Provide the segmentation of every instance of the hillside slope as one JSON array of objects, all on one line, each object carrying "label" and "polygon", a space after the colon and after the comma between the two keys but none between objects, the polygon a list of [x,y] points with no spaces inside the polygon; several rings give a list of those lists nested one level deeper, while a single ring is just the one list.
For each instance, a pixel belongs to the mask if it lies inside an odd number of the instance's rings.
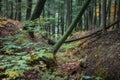
[{"label": "hillside slope", "polygon": [[111,31],[102,36],[100,39],[95,42],[91,44],[86,48],[85,49],[88,55],[87,61],[88,65],[88,66],[85,71],[85,74],[91,76],[98,76],[104,78],[106,80],[119,80],[120,78],[120,30],[114,30],[116,31]]}]

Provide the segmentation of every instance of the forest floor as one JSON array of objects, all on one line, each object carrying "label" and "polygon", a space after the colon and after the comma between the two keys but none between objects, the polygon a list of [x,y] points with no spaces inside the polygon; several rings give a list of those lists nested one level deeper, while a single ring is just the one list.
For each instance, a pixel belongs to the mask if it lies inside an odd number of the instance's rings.
[{"label": "forest floor", "polygon": [[[99,80],[103,79],[108,80],[119,80],[120,78],[120,50],[120,29],[111,31],[108,31],[106,34],[102,35],[97,39],[92,40],[92,39],[85,41],[87,40],[82,40],[71,43],[63,44],[58,53],[57,54],[57,65],[58,67],[56,68],[52,61],[51,56],[53,56],[49,52],[48,48],[52,47],[51,46],[47,44],[46,40],[40,37],[36,37],[35,41],[30,40],[26,32],[21,32],[22,25],[23,27],[22,23],[18,22],[19,21],[8,20],[8,22],[4,22],[0,27],[1,32],[0,33],[1,38],[0,41],[0,47],[4,47],[0,49],[0,61],[1,59],[0,66],[0,79],[5,80],[9,79],[13,79],[20,80],[20,78],[27,80],[76,80],[74,79],[81,80],[79,79],[83,78],[86,80]],[[73,34],[75,38],[80,37],[78,36],[89,34],[89,30],[88,32],[83,32],[83,34],[80,32]],[[46,69],[51,67],[51,66],[55,69],[52,72],[50,69]],[[39,60],[43,60],[45,62],[49,62],[45,64]],[[48,57],[49,58],[44,58],[44,57]]]},{"label": "forest floor", "polygon": [[[82,46],[74,46],[73,49],[68,49],[64,54],[65,59],[69,58],[68,59],[68,62],[63,66],[62,67],[64,68],[62,72],[66,72],[68,69],[69,75],[73,75],[73,73],[77,74],[78,73],[83,73],[82,76],[83,74],[85,75],[89,78],[102,78],[106,80],[119,80],[120,78],[120,66],[119,68],[120,64],[120,33],[120,29],[118,30],[108,31],[106,34],[102,35],[99,39],[92,42],[89,40],[82,45]],[[79,42],[73,43],[75,45],[75,44],[78,45],[78,43],[81,41],[77,41]],[[81,65],[80,61],[83,61],[83,64]],[[89,44],[87,43],[90,42]],[[72,45],[72,43],[70,44]],[[70,45],[69,43],[68,45]],[[67,54],[67,58],[66,56]]]}]

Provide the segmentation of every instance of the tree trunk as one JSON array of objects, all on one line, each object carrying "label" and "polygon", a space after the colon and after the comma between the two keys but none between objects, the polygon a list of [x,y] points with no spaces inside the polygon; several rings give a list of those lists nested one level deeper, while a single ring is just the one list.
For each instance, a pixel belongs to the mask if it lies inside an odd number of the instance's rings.
[{"label": "tree trunk", "polygon": [[16,21],[18,17],[17,13],[18,15],[18,1],[14,1],[16,2],[15,5],[15,19]]},{"label": "tree trunk", "polygon": [[32,7],[32,0],[27,0],[27,5],[26,16],[26,20],[29,20],[31,15]]},{"label": "tree trunk", "polygon": [[[120,0],[119,1],[118,9],[116,10],[118,10],[117,13],[117,19],[120,19]],[[119,22],[117,25],[117,30],[119,27]]]},{"label": "tree trunk", "polygon": [[[34,10],[30,20],[35,20],[33,19],[39,18],[39,17],[41,14],[45,4],[46,0],[38,0],[37,4]],[[30,31],[29,34],[32,39],[35,37],[34,34],[34,32],[32,31]],[[34,27],[34,26],[33,25],[33,27]]]},{"label": "tree trunk", "polygon": [[31,17],[31,20],[33,20],[39,17],[41,14],[45,4],[46,0],[38,0],[37,4]]},{"label": "tree trunk", "polygon": [[21,21],[21,0],[18,0],[18,20]]},{"label": "tree trunk", "polygon": [[108,25],[111,21],[110,15],[111,11],[111,5],[112,1],[110,0],[108,0],[107,13],[106,11],[107,23]]},{"label": "tree trunk", "polygon": [[66,0],[67,6],[67,19],[66,17],[67,21],[66,19],[67,23],[67,27],[68,26],[71,24],[72,20],[72,0]]},{"label": "tree trunk", "polygon": [[100,26],[101,24],[101,0],[99,0],[99,23],[97,23],[98,25],[96,26]]},{"label": "tree trunk", "polygon": [[54,47],[53,45],[53,52],[55,56],[57,52],[60,47],[64,42],[67,38],[72,32],[74,28],[77,24],[80,19],[81,19],[84,12],[88,6],[91,0],[87,0],[82,7],[79,13],[76,17],[75,19],[71,24],[66,32],[63,36],[55,45]]},{"label": "tree trunk", "polygon": [[106,0],[101,0],[101,28],[103,29],[103,33],[107,32],[106,31]]},{"label": "tree trunk", "polygon": [[[0,0],[0,12],[2,12],[2,0]],[[0,13],[1,16],[3,14],[1,13]]]},{"label": "tree trunk", "polygon": [[11,0],[10,5],[11,5],[11,9],[10,12],[11,10],[10,17],[12,20],[13,18],[13,2]]},{"label": "tree trunk", "polygon": [[5,8],[6,10],[5,13],[6,11],[5,16],[7,16],[8,18],[9,14],[9,5],[8,0],[5,0],[5,5],[6,3]]}]

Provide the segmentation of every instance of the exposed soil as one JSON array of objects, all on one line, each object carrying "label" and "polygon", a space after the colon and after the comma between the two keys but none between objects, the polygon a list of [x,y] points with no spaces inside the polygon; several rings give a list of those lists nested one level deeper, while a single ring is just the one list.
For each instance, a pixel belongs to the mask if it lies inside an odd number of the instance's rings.
[{"label": "exposed soil", "polygon": [[95,75],[103,78],[106,80],[119,80],[120,78],[120,30],[116,30],[108,32],[104,35],[102,35],[102,37],[100,39],[93,43],[89,45],[87,45],[89,46],[83,49],[85,53],[86,52],[88,55],[87,61],[88,65],[88,66],[85,71],[86,76],[87,75],[91,75],[91,76]]},{"label": "exposed soil", "polygon": [[3,22],[5,24],[1,24],[0,27],[0,35],[1,37],[8,36],[13,36],[18,32],[16,31],[20,31],[22,29],[23,25],[21,22],[12,20],[10,19],[0,22],[2,23]]}]

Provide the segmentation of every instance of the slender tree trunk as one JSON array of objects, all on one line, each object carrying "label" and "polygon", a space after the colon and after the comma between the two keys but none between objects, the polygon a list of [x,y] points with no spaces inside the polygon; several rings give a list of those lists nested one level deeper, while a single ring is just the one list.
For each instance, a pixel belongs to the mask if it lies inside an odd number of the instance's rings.
[{"label": "slender tree trunk", "polygon": [[[50,18],[50,13],[51,15],[50,10],[48,10],[47,13],[47,18],[49,18],[48,21],[49,22],[47,26],[48,28],[47,32],[48,30],[48,37],[50,38],[51,33],[51,29]],[[50,2],[52,1],[49,0],[47,4],[47,5],[51,10]]]},{"label": "slender tree trunk", "polygon": [[26,16],[26,20],[29,20],[31,15],[32,7],[32,0],[27,0],[27,5]]},{"label": "slender tree trunk", "polygon": [[95,28],[97,20],[97,14],[98,14],[96,10],[97,9],[97,5],[96,2],[98,1],[94,0],[94,11],[93,22],[94,28]]},{"label": "slender tree trunk", "polygon": [[17,20],[18,16],[18,1],[16,1],[15,8],[15,20]]},{"label": "slender tree trunk", "polygon": [[[83,28],[82,23],[83,22],[82,19],[80,19],[77,26],[77,31],[80,29],[82,32],[82,26]],[[77,0],[77,4],[80,8],[81,6],[83,1],[81,0]],[[79,9],[78,8],[78,10],[79,10]]]},{"label": "slender tree trunk", "polygon": [[117,4],[117,0],[115,0],[114,5],[114,19],[113,20],[117,19],[116,18],[116,12]]},{"label": "slender tree trunk", "polygon": [[[60,6],[61,7],[60,12],[60,16],[61,28],[61,33],[63,36],[64,32],[64,5],[63,7],[64,3],[61,3]],[[64,2],[65,2],[65,1],[64,0]]]},{"label": "slender tree trunk", "polygon": [[6,4],[5,6],[6,10],[5,12],[7,13],[4,15],[8,17],[9,15],[9,5],[8,0],[5,0],[5,4]]},{"label": "slender tree trunk", "polygon": [[98,25],[96,26],[100,26],[101,24],[101,0],[99,0],[99,23],[97,23]]},{"label": "slender tree trunk", "polygon": [[[120,0],[119,0],[118,4],[119,3],[117,11],[117,19],[120,19]],[[117,30],[119,27],[119,22],[117,25]]]},{"label": "slender tree trunk", "polygon": [[10,2],[11,8],[10,18],[13,19],[13,2],[12,1]]},{"label": "slender tree trunk", "polygon": [[77,24],[80,19],[81,19],[84,12],[88,6],[91,0],[86,0],[79,13],[76,17],[75,19],[71,24],[68,29],[63,36],[53,47],[53,52],[55,56],[57,52],[60,47],[64,42],[67,38],[72,32],[74,28]]},{"label": "slender tree trunk", "polygon": [[18,0],[18,20],[21,21],[21,0]]},{"label": "slender tree trunk", "polygon": [[106,0],[101,0],[101,26],[103,30],[103,33],[107,32],[106,31]]},{"label": "slender tree trunk", "polygon": [[[56,24],[55,20],[52,22],[52,34],[55,39],[55,24]],[[55,6],[57,5],[52,5],[52,9],[54,10],[54,13],[56,13],[55,10]],[[55,14],[52,15],[54,19],[55,19]],[[55,4],[55,1],[52,2]]]},{"label": "slender tree trunk", "polygon": [[72,0],[66,0],[67,6],[67,19],[66,17],[67,21],[67,26],[69,26],[71,24],[72,20]]},{"label": "slender tree trunk", "polygon": [[107,23],[108,25],[111,21],[110,15],[111,11],[111,5],[112,1],[110,0],[108,0],[107,12],[106,13],[107,17],[106,15],[107,19]]},{"label": "slender tree trunk", "polygon": [[2,0],[0,0],[0,15],[2,15]]}]

